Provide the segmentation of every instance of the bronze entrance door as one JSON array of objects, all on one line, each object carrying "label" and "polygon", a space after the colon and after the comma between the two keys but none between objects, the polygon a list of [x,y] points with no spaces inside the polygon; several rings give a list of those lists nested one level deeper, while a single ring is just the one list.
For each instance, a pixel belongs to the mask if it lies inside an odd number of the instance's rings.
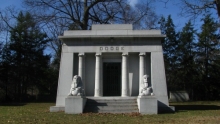
[{"label": "bronze entrance door", "polygon": [[121,63],[117,62],[109,62],[107,63],[103,63],[103,96],[120,96],[121,94]]}]

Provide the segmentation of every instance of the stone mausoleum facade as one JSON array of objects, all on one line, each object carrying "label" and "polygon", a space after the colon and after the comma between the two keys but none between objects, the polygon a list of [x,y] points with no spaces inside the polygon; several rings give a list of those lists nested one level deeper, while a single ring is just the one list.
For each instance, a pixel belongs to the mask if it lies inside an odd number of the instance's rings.
[{"label": "stone mausoleum facade", "polygon": [[[165,35],[162,35],[160,30],[133,30],[132,24],[115,25],[109,24],[110,25],[92,25],[92,30],[70,30],[64,32],[63,36],[59,36],[63,43],[62,50],[58,86],[56,104],[56,106],[51,106],[50,111],[54,112],[56,111],[65,110],[65,100],[67,97],[70,90],[71,83],[74,75],[80,76],[83,84],[84,99],[89,98],[121,98],[123,99],[131,97],[137,99],[145,97],[140,97],[141,87],[144,75],[148,75],[148,84],[153,90],[153,95],[147,96],[156,99],[157,110],[164,110],[170,108],[168,103],[167,88],[165,76],[165,72],[163,54],[161,39],[165,38]],[[137,100],[139,111],[143,108],[139,106],[143,103]],[[151,105],[155,103],[147,103]]]}]

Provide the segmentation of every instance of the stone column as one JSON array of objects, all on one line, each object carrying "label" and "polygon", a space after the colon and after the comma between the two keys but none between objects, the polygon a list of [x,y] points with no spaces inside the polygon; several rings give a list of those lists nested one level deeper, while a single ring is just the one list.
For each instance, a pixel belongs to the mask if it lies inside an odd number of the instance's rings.
[{"label": "stone column", "polygon": [[101,53],[97,53],[95,54],[96,58],[95,73],[95,91],[94,95],[95,97],[99,97],[102,96],[101,89],[102,88],[101,85],[102,87],[101,82],[101,63],[102,65],[101,60]]},{"label": "stone column", "polygon": [[84,53],[80,53],[78,54],[79,58],[79,62],[78,69],[78,74],[81,78],[82,82],[84,85],[83,87],[85,91],[85,81],[84,83],[85,79],[85,75],[84,77],[85,71],[85,64],[84,60],[85,54]]},{"label": "stone column", "polygon": [[127,60],[128,62],[128,53],[123,53],[122,56],[122,95],[120,96],[125,97],[129,96],[128,91],[128,65],[127,67],[128,63]]},{"label": "stone column", "polygon": [[140,94],[141,90],[140,92],[141,88],[141,86],[143,75],[146,73],[144,72],[145,70],[144,62],[146,53],[140,53],[139,56],[139,96]]}]

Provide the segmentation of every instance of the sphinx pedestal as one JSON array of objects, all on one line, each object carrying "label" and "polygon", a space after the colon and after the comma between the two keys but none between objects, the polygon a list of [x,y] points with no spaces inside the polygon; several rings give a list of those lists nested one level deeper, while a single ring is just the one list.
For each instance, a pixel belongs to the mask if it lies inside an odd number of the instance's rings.
[{"label": "sphinx pedestal", "polygon": [[144,114],[158,114],[158,109],[157,98],[154,96],[138,96],[137,100],[139,111],[139,113]]},{"label": "sphinx pedestal", "polygon": [[65,113],[70,114],[78,114],[83,113],[83,110],[86,102],[86,98],[83,96],[69,96],[65,98]]}]

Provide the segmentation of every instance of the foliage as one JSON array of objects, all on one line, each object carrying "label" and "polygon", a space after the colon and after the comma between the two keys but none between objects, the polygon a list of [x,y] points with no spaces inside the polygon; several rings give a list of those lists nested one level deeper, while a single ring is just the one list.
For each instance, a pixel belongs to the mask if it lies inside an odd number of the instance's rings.
[{"label": "foliage", "polygon": [[220,0],[181,0],[180,4],[181,4],[180,8],[182,9],[181,14],[184,15],[190,16],[194,18],[206,13],[214,10],[214,14],[219,16],[217,17],[220,17]]},{"label": "foliage", "polygon": [[134,28],[139,29],[146,29],[146,28],[150,29],[156,27],[157,20],[157,16],[152,5],[154,0],[142,1],[134,6],[130,5],[128,0],[33,0],[23,0],[24,6],[28,8],[26,9],[33,14],[35,18],[41,25],[43,29],[47,32],[48,36],[52,39],[49,45],[55,53],[54,60],[55,60],[54,64],[58,67],[59,66],[60,54],[62,43],[58,38],[59,35],[62,35],[64,30],[90,30],[92,24],[133,24]]},{"label": "foliage", "polygon": [[194,28],[190,21],[183,27],[182,31],[175,33],[175,27],[170,16],[168,16],[167,21],[163,16],[160,21],[162,33],[166,34],[167,36],[162,42],[163,46],[165,63],[166,75],[168,86],[168,90],[172,91],[179,90],[184,90],[188,91],[191,99],[196,100],[214,100],[219,99],[220,93],[218,89],[220,88],[219,76],[220,70],[219,61],[219,36],[217,32],[217,24],[212,17],[208,14],[202,19],[203,23],[201,27],[201,32],[198,33]]},{"label": "foliage", "polygon": [[187,23],[186,23],[182,30],[179,34],[178,45],[177,49],[174,51],[177,53],[178,59],[175,61],[177,61],[178,71],[177,71],[175,76],[178,77],[175,83],[177,83],[178,89],[175,90],[185,90],[189,92],[192,100],[194,91],[193,90],[193,86],[197,81],[196,77],[198,76],[198,72],[196,71],[195,56],[195,45],[196,45],[195,41],[195,37],[196,31],[190,21]]},{"label": "foliage", "polygon": [[220,73],[219,68],[220,70],[220,66],[218,66],[220,49],[219,42],[219,35],[217,32],[217,25],[218,25],[211,16],[211,15],[207,14],[203,19],[202,18],[203,24],[201,27],[202,32],[198,33],[198,40],[196,52],[196,61],[198,69],[199,75],[198,79],[200,84],[204,91],[204,92],[201,93],[201,95],[205,96],[206,99],[215,99],[219,97],[220,93],[218,90],[218,89],[220,86],[220,82],[217,75]]},{"label": "foliage", "polygon": [[165,69],[166,73],[166,77],[168,85],[168,88],[170,88],[170,90],[176,90],[176,88],[178,85],[176,82],[176,76],[175,76],[178,70],[177,65],[177,56],[178,58],[176,51],[178,44],[178,40],[177,42],[178,35],[175,30],[175,25],[174,27],[173,21],[170,15],[169,15],[167,19],[167,20],[163,17],[161,17],[160,21],[161,29],[163,34],[166,34],[166,38],[162,40],[163,51],[164,55]]},{"label": "foliage", "polygon": [[20,12],[16,19],[16,25],[10,29],[10,41],[6,44],[5,44],[1,58],[1,81],[4,86],[5,94],[5,98],[17,101],[21,101],[25,100],[26,101],[29,95],[33,95],[37,92],[41,93],[45,87],[46,82],[44,81],[48,79],[47,75],[49,75],[47,71],[49,67],[50,55],[44,55],[44,51],[49,40],[46,35],[46,34],[41,32],[39,27],[30,14],[31,13],[26,13]]},{"label": "foliage", "polygon": [[[70,29],[79,29],[86,30],[91,29],[91,24],[105,24],[116,23],[135,24],[133,25],[139,24],[149,16],[153,17],[156,15],[155,14],[152,7],[151,6],[152,1],[143,1],[135,6],[134,7],[130,6],[129,2],[126,0],[113,0],[115,1],[107,0],[62,0],[64,1],[56,0],[24,0],[24,4],[28,7],[29,11],[32,11],[35,15],[36,16],[40,17],[41,21],[42,21],[46,22],[55,20],[61,22],[58,24],[63,24],[61,25],[56,25],[58,26],[62,26],[67,27]],[[47,11],[46,13],[44,12]]]},{"label": "foliage", "polygon": [[63,111],[54,113],[49,112],[49,107],[55,105],[51,103],[31,103],[25,104],[18,106],[12,104],[7,106],[0,105],[0,109],[1,123],[72,123],[76,124],[81,123],[83,124],[88,123],[129,123],[133,124],[134,123],[151,123],[149,124],[156,123],[184,123],[182,124],[189,123],[219,123],[220,115],[220,106],[219,101],[214,102],[205,102],[197,102],[175,103],[170,103],[176,107],[176,112],[172,114],[146,115],[141,115],[137,113],[123,114],[96,113],[73,114],[65,114]]},{"label": "foliage", "polygon": [[[18,15],[16,10],[8,9],[0,13],[1,18],[0,31],[7,30],[7,34],[10,34],[10,39],[5,42],[0,41],[0,101],[3,96],[5,100],[20,101],[27,98],[31,94],[42,94],[37,97],[45,96],[56,95],[58,77],[62,43],[58,38],[58,35],[62,35],[63,31],[68,29],[75,30],[90,30],[92,24],[108,24],[112,23],[127,24],[133,24],[135,29],[152,29],[157,27],[157,15],[154,11],[152,4],[154,0],[144,1],[143,0],[134,6],[130,5],[127,0],[116,0],[112,1],[106,0],[34,0],[23,0],[24,4],[28,12],[24,14],[21,11]],[[218,24],[207,12],[212,9],[219,9],[219,0],[197,0],[199,1],[180,0],[185,4],[181,4],[187,14],[199,15],[205,11],[205,16],[203,16],[201,29],[197,31],[190,21],[185,24],[181,31],[176,31],[176,28],[170,15],[166,18],[162,17],[159,22],[162,33],[168,36],[162,41],[165,63],[166,77],[169,91],[178,90],[187,90],[192,100],[213,100],[220,99],[220,84],[219,80],[220,70],[219,35],[217,31]],[[53,56],[45,55],[44,51],[49,45],[54,51]],[[9,21],[12,17],[16,21]],[[159,0],[167,2],[170,0]],[[10,12],[11,17],[8,16]]]}]

